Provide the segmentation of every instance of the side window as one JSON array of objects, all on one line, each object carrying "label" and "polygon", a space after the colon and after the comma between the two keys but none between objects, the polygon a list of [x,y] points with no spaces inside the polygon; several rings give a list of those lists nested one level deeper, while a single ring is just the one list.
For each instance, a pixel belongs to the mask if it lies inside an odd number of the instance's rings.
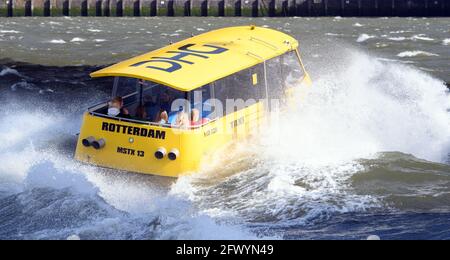
[{"label": "side window", "polygon": [[[225,107],[227,103],[226,102],[227,99],[238,100],[242,100],[248,104],[251,104],[248,102],[250,100],[257,102],[264,97],[265,90],[264,77],[264,64],[259,64],[251,68],[246,69],[224,78],[219,80],[214,83],[214,89],[215,99],[219,100],[224,107],[224,112],[233,112]],[[239,107],[235,107],[234,111],[244,108],[242,102]]]},{"label": "side window", "polygon": [[214,83],[214,89],[215,99],[221,103],[223,107],[224,110],[225,108],[227,98],[228,99],[235,99],[234,95],[232,95],[233,90],[232,90],[237,84],[234,78],[234,74],[219,80]]},{"label": "side window", "polygon": [[211,85],[209,84],[202,87],[191,92],[191,108],[200,111],[201,118],[206,118],[213,119],[209,117],[212,111],[211,97],[212,99],[211,92]]},{"label": "side window", "polygon": [[254,99],[258,101],[265,98],[265,86],[264,65],[265,64],[261,63],[249,69],[250,71],[250,75],[251,79],[250,84],[246,89],[247,96]]},{"label": "side window", "polygon": [[284,96],[284,92],[285,86],[282,74],[282,68],[283,58],[282,56],[278,56],[267,61],[266,64],[267,77],[268,93],[268,98],[271,99],[279,99]]}]

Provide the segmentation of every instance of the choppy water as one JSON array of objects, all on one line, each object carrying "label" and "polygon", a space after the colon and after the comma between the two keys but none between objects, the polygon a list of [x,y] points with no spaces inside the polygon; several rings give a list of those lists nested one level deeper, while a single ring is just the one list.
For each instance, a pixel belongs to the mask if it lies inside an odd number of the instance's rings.
[{"label": "choppy water", "polygon": [[[450,19],[382,18],[378,19],[334,18],[243,19],[229,18],[161,18],[26,18],[0,19],[0,182],[0,238],[63,239],[74,233],[84,239],[227,239],[264,238],[291,239],[364,239],[372,233],[384,239],[450,239],[450,167],[449,162],[450,140],[450,96],[443,82],[450,82]],[[266,130],[259,139],[234,147],[226,156],[221,154],[198,175],[173,179],[109,170],[76,163],[72,157],[82,112],[90,105],[104,99],[110,91],[108,80],[92,80],[88,78],[89,72],[103,66],[213,28],[250,23],[280,29],[296,36],[300,41],[305,63],[314,80],[310,96],[276,126]]]}]

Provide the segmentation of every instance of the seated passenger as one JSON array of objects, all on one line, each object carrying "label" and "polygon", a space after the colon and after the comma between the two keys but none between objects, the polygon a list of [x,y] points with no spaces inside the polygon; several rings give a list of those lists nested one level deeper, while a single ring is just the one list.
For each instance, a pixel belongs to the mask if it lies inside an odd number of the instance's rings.
[{"label": "seated passenger", "polygon": [[145,109],[146,109],[147,117],[151,120],[152,120],[156,119],[160,110],[160,106],[157,101],[157,97],[155,96],[150,96],[150,95],[144,97]]},{"label": "seated passenger", "polygon": [[157,123],[160,125],[162,125],[167,124],[169,120],[168,116],[167,111],[161,109],[158,114],[155,121]]},{"label": "seated passenger", "polygon": [[194,108],[191,112],[191,116],[190,125],[193,126],[200,126],[208,122],[209,120],[206,118],[200,118],[200,113],[199,109]]},{"label": "seated passenger", "polygon": [[108,116],[120,117],[129,118],[129,113],[127,109],[123,107],[123,98],[119,96],[115,96],[108,104]]},{"label": "seated passenger", "polygon": [[190,125],[189,122],[188,114],[182,111],[180,111],[179,113],[178,111],[177,117],[175,122],[175,126],[180,128],[185,129]]},{"label": "seated passenger", "polygon": [[168,91],[165,91],[161,93],[160,98],[160,105],[161,109],[165,110],[166,111],[171,111],[171,108],[172,98]]},{"label": "seated passenger", "polygon": [[145,106],[141,105],[137,107],[136,110],[135,118],[139,120],[147,120],[147,114]]}]

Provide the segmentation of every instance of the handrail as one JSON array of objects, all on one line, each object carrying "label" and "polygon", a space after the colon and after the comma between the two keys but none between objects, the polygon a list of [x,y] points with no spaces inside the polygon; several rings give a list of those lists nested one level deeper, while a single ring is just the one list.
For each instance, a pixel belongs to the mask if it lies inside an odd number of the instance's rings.
[{"label": "handrail", "polygon": [[[114,120],[127,122],[136,123],[153,126],[165,127],[170,128],[177,128],[184,129],[181,127],[170,124],[163,124],[155,122],[146,121],[127,118],[118,117],[106,115],[104,114],[91,111],[88,111],[90,115],[106,118],[112,119]],[[218,117],[214,119],[210,120],[207,122],[200,125],[194,126],[188,126],[187,129],[195,129],[200,128],[210,123],[214,122],[218,120]]]},{"label": "handrail", "polygon": [[268,46],[274,50],[278,50],[278,48],[274,45],[270,43],[265,41],[258,38],[256,38],[252,36],[251,38],[250,36],[250,40],[255,40],[253,41],[259,42]]},{"label": "handrail", "polygon": [[246,55],[253,56],[261,60],[262,61],[264,61],[264,59],[260,56],[256,54],[249,51],[246,53]]}]

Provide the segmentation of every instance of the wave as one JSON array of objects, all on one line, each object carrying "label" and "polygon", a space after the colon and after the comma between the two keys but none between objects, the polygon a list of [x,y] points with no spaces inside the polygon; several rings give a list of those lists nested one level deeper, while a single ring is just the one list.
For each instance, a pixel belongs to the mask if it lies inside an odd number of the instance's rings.
[{"label": "wave", "polygon": [[376,36],[366,34],[362,34],[357,38],[356,42],[361,43],[373,38],[376,38]]},{"label": "wave", "polygon": [[67,42],[61,39],[52,39],[54,40],[50,40],[49,43],[58,44],[64,44]]},{"label": "wave", "polygon": [[86,41],[86,39],[78,37],[73,38],[70,42],[82,42]]},{"label": "wave", "polygon": [[414,68],[390,62],[383,62],[361,53],[347,51],[343,66],[338,67],[334,63],[332,69],[322,68],[313,72],[317,77],[306,98],[298,100],[298,106],[286,116],[281,115],[264,132],[264,138],[242,144],[213,161],[218,165],[226,165],[227,169],[208,169],[197,176],[180,177],[172,188],[171,192],[196,202],[202,211],[216,218],[242,217],[249,223],[259,223],[262,229],[272,225],[280,226],[312,226],[339,214],[371,212],[385,208],[388,203],[383,194],[368,192],[355,187],[354,176],[369,174],[371,167],[365,160],[381,160],[386,151],[397,151],[431,161],[442,162],[448,158],[450,131],[448,112],[450,99],[442,82]]},{"label": "wave", "polygon": [[[76,138],[75,134],[79,128],[78,115],[76,116],[59,111],[31,111],[27,108],[30,104],[24,101],[22,109],[7,109],[2,113],[1,121],[10,123],[0,125],[0,197],[0,216],[2,223],[0,238],[19,239],[64,239],[72,235],[85,239],[252,239],[260,237],[248,231],[246,227],[225,221],[219,221],[198,211],[191,201],[180,197],[168,195],[172,179],[138,175],[81,164],[72,159]],[[63,143],[69,143],[68,147]]]},{"label": "wave", "polygon": [[17,70],[6,67],[4,68],[0,71],[0,77],[7,75],[12,74],[12,75],[21,76],[19,72]]},{"label": "wave", "polygon": [[15,30],[0,30],[0,33],[4,33],[4,34],[8,33],[13,34],[17,34],[22,33],[22,32]]},{"label": "wave", "polygon": [[[286,238],[289,234],[282,231],[286,227],[309,228],[343,214],[361,214],[386,210],[386,205],[395,209],[416,210],[424,204],[407,201],[407,195],[418,196],[426,193],[429,206],[442,198],[439,208],[443,209],[448,197],[445,193],[448,167],[439,163],[448,160],[450,124],[448,112],[450,101],[447,89],[441,81],[417,69],[392,62],[384,62],[365,54],[344,49],[338,55],[322,55],[339,63],[326,61],[326,66],[317,65],[310,70],[315,84],[310,88],[299,88],[307,93],[306,97],[297,97],[295,107],[283,114],[274,114],[271,125],[262,129],[260,136],[228,148],[222,153],[217,153],[197,175],[180,177],[177,181],[160,177],[140,175],[80,164],[72,159],[81,113],[36,108],[36,103],[24,101],[9,105],[2,112],[0,120],[9,124],[0,124],[0,216],[4,217],[7,228],[0,229],[0,238],[64,238],[74,234],[83,239],[221,239]],[[418,193],[395,193],[395,183],[412,191],[414,187]],[[86,107],[91,100],[71,104],[66,99],[64,106]],[[419,159],[426,174],[408,175],[421,168],[414,163]],[[86,94],[81,90],[70,98],[75,99]],[[385,185],[376,185],[377,180],[386,184],[387,189],[379,192]],[[413,179],[430,178],[423,184]],[[438,183],[435,190],[429,188],[429,183]],[[403,208],[401,201],[410,202]],[[377,173],[386,169],[389,174]],[[56,220],[49,224],[48,219]]]},{"label": "wave", "polygon": [[408,57],[425,56],[429,56],[427,57],[434,56],[439,56],[438,54],[430,53],[430,52],[415,50],[417,51],[405,51],[397,54],[398,57]]},{"label": "wave", "polygon": [[411,37],[411,40],[415,40],[430,41],[434,41],[435,39],[428,37],[427,37],[423,34],[418,34],[420,35],[415,35]]},{"label": "wave", "polygon": [[388,40],[397,41],[403,41],[409,39],[405,37],[389,37]]}]

